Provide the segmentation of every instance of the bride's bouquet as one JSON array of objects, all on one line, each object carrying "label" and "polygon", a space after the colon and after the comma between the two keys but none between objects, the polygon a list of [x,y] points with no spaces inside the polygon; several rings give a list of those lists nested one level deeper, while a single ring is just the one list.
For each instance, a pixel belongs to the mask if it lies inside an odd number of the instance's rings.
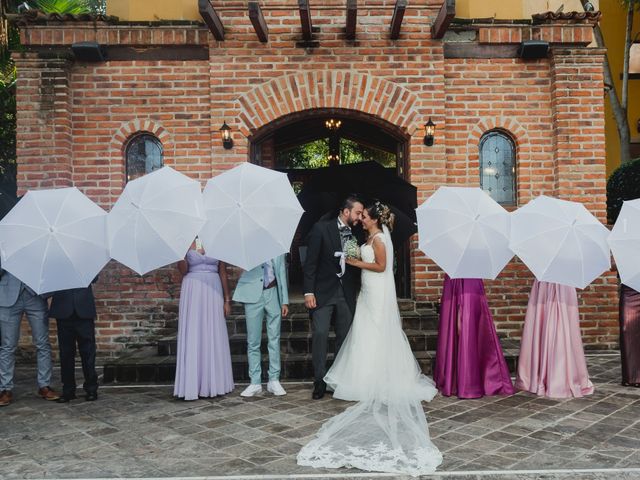
[{"label": "bride's bouquet", "polygon": [[344,248],[345,257],[348,259],[353,259],[360,260],[361,258],[360,247],[356,239],[352,237],[348,239],[345,243]]}]

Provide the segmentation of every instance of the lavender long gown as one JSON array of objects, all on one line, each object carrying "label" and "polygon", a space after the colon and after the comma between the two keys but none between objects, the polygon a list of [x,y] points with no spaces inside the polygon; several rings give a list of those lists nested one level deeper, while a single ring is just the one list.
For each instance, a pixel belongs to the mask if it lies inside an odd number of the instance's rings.
[{"label": "lavender long gown", "polygon": [[179,314],[177,360],[174,396],[188,400],[225,394],[234,389],[228,333],[223,311],[224,301],[221,281],[218,272],[218,260],[206,256],[190,249],[187,254],[188,272],[183,278],[179,305]]},{"label": "lavender long gown", "polygon": [[446,396],[456,395],[460,398],[477,398],[487,395],[509,395],[515,393],[508,369],[487,302],[482,279],[451,279],[445,275],[441,305],[436,360],[433,377],[440,392]]}]

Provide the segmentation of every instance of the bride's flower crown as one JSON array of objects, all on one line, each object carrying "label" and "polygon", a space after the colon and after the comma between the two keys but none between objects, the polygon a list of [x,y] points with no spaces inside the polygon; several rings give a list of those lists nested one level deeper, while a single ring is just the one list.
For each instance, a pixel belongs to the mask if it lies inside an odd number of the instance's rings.
[{"label": "bride's flower crown", "polygon": [[391,230],[392,232],[395,219],[395,216],[387,205],[379,201],[375,201],[373,205],[375,213],[381,225],[386,225],[390,232]]}]

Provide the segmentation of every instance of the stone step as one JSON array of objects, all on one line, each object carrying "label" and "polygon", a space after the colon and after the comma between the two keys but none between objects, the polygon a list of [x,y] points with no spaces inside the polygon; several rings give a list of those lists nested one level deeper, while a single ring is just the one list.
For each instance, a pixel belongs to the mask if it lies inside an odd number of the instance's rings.
[{"label": "stone step", "polygon": [[[438,318],[436,312],[430,311],[423,311],[401,312],[403,327],[414,350],[435,349],[435,343],[434,336],[437,330]],[[308,313],[290,315],[281,322],[281,342],[284,348],[292,348],[291,353],[301,353],[308,350],[304,350],[301,345],[307,338],[310,343],[312,328]],[[231,315],[227,320],[227,329],[231,345],[232,353],[246,353],[246,324],[244,315]],[[176,344],[177,334],[171,334],[158,340],[158,355],[175,355],[177,351]],[[266,348],[266,332],[263,326],[263,348]],[[333,342],[334,334],[330,333],[330,341]],[[329,348],[334,348],[332,343]]]},{"label": "stone step", "polygon": [[[438,321],[437,313],[428,310],[426,311],[402,311],[401,316],[404,329],[424,330],[437,329]],[[282,320],[281,327],[281,332],[311,332],[311,321],[308,312],[290,314]],[[229,335],[237,333],[246,333],[246,324],[244,314],[231,314],[226,321]]]},{"label": "stone step", "polygon": [[[160,339],[156,348],[152,346],[139,348],[123,353],[119,358],[107,361],[104,366],[104,383],[159,382],[172,382],[174,378],[177,347],[176,333]],[[281,378],[288,380],[312,380],[313,374],[311,355],[311,324],[309,315],[302,301],[298,299],[290,304],[290,315],[281,322]],[[437,340],[438,315],[432,308],[417,308],[413,300],[398,300],[399,307],[404,329],[410,344],[421,367],[425,373],[430,373]],[[234,378],[237,382],[248,381],[246,350],[246,325],[243,305],[234,303],[227,322]],[[263,371],[266,376],[268,365],[266,332],[263,328],[261,351],[265,352],[262,357]],[[335,348],[335,332],[330,332],[328,349],[332,352]],[[328,362],[332,361],[333,356],[329,354]]]},{"label": "stone step", "polygon": [[[103,383],[131,383],[150,382],[169,383],[173,382],[175,375],[175,365],[176,357],[172,355],[158,356],[154,347],[144,347],[113,360],[107,361],[104,366]],[[281,353],[281,379],[286,380],[312,380],[313,376],[311,353]],[[238,383],[248,382],[248,367],[246,355],[242,354],[233,354],[232,359],[232,365],[234,380]],[[503,349],[508,366],[512,374],[516,371],[518,351],[518,343],[512,340],[502,340]],[[426,374],[431,374],[435,356],[435,350],[413,351],[422,371]],[[262,355],[263,380],[266,381],[266,373],[268,369],[268,357],[266,353]],[[328,365],[333,361],[333,354],[328,354]]]},{"label": "stone step", "polygon": [[[417,305],[415,300],[409,299],[398,299],[398,305],[400,312],[424,312],[436,312],[422,304]],[[290,299],[289,308],[290,314],[303,314],[308,315],[308,311],[304,304],[304,300],[301,295],[295,297]],[[232,305],[230,318],[244,315],[244,307],[242,303],[236,302],[232,302]]]},{"label": "stone step", "polygon": [[[310,353],[312,346],[312,336],[311,332],[282,332],[280,340],[280,350],[282,354],[306,353]],[[435,350],[437,345],[437,330],[404,330],[413,351]],[[236,333],[229,335],[230,350],[232,355],[246,355],[247,347],[247,337],[246,333]],[[157,353],[159,356],[172,355],[176,355],[177,351],[177,339],[175,334],[164,338],[158,341]],[[328,346],[329,351],[335,350],[335,334],[332,330],[329,335]],[[261,346],[261,350],[266,352],[267,346],[267,335],[263,328]]]}]

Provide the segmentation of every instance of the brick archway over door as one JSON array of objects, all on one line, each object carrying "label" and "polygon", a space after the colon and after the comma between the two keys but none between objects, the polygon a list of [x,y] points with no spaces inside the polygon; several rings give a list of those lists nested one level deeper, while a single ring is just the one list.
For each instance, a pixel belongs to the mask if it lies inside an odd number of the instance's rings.
[{"label": "brick archway over door", "polygon": [[417,121],[420,117],[415,107],[419,102],[415,94],[399,85],[381,78],[353,71],[313,71],[279,77],[260,85],[237,99],[239,110],[240,130],[247,138],[263,126],[283,116],[309,109],[326,108],[337,108],[354,110],[373,115],[399,127],[412,136],[418,126]]}]

